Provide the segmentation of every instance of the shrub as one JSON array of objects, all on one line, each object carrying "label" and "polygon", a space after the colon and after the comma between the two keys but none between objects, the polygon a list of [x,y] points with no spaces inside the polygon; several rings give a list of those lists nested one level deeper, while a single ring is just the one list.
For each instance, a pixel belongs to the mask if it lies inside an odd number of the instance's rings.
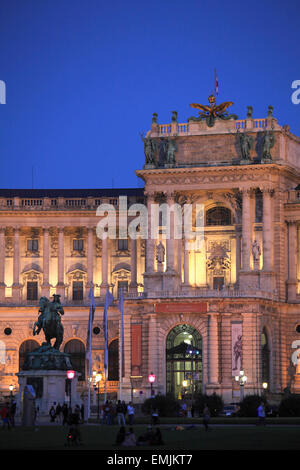
[{"label": "shrub", "polygon": [[266,405],[266,398],[262,396],[255,394],[253,395],[248,395],[244,398],[240,404],[239,415],[239,416],[246,417],[257,417],[258,415],[258,408],[262,402]]},{"label": "shrub", "polygon": [[278,412],[279,416],[284,417],[300,417],[300,395],[295,394],[291,394],[291,395],[282,399],[279,406]]},{"label": "shrub", "polygon": [[153,398],[146,399],[142,406],[142,411],[146,414],[150,414],[152,410],[157,409],[160,417],[166,417],[177,416],[180,408],[179,402],[171,395],[158,395]]},{"label": "shrub", "polygon": [[202,415],[205,404],[207,405],[210,411],[212,417],[218,416],[222,410],[224,406],[223,400],[222,400],[221,396],[220,396],[215,393],[211,394],[213,395],[197,394],[195,397],[194,401],[195,405],[195,409],[198,410],[199,415]]}]

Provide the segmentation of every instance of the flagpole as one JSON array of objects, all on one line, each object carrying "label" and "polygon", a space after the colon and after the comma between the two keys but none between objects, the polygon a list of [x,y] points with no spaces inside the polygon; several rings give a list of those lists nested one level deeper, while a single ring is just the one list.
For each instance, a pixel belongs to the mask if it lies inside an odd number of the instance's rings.
[{"label": "flagpole", "polygon": [[120,291],[119,308],[121,316],[120,327],[120,364],[119,385],[119,400],[122,400],[122,388],[123,368],[123,312],[123,304],[124,306],[123,299],[123,291],[121,288]]},{"label": "flagpole", "polygon": [[93,291],[93,284],[91,281],[91,285],[89,293],[90,305],[89,317],[88,330],[88,339],[87,337],[88,347],[87,355],[88,361],[88,396],[87,415],[88,420],[90,417],[90,407],[91,377],[91,358],[92,336],[92,326],[94,317],[95,307]]},{"label": "flagpole", "polygon": [[107,321],[108,307],[112,304],[114,299],[112,294],[110,293],[109,289],[107,289],[105,297],[104,313],[103,324],[105,343],[104,365],[105,383],[104,398],[104,402],[106,402],[107,390],[107,379],[108,357],[108,334]]}]

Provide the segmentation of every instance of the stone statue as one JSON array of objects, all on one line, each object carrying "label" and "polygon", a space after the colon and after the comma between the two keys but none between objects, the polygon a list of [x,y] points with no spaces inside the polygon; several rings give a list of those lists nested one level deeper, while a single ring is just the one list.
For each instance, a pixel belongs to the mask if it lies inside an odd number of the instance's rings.
[{"label": "stone statue", "polygon": [[253,260],[255,261],[259,261],[260,259],[261,253],[261,249],[259,244],[256,239],[253,243],[252,246],[252,250]]},{"label": "stone statue", "polygon": [[156,165],[155,156],[155,155],[157,151],[157,145],[154,139],[148,138],[144,138],[142,134],[140,134],[141,138],[144,143],[145,164],[146,165]]},{"label": "stone statue", "polygon": [[47,345],[51,347],[51,339],[55,338],[56,340],[54,345],[54,349],[59,350],[61,344],[63,340],[63,326],[61,322],[61,315],[64,315],[64,311],[62,306],[60,302],[60,296],[55,294],[51,303],[47,297],[41,297],[40,302],[39,316],[37,322],[35,322],[33,329],[33,335],[36,335],[40,333],[41,329],[43,329]]},{"label": "stone statue", "polygon": [[267,116],[270,118],[271,117],[273,117],[273,110],[274,110],[273,106],[269,105],[271,106],[268,106],[268,112]]},{"label": "stone statue", "polygon": [[177,118],[178,114],[177,111],[172,111],[172,122],[177,122]]},{"label": "stone statue", "polygon": [[247,106],[247,119],[252,119],[253,117],[253,107],[251,106]]},{"label": "stone statue", "polygon": [[162,264],[164,262],[165,256],[165,249],[161,241],[160,242],[156,247],[156,259],[158,264]]},{"label": "stone statue", "polygon": [[177,145],[175,139],[168,138],[167,141],[167,154],[166,163],[169,165],[173,165],[176,163],[175,154],[176,150],[177,152]]},{"label": "stone statue", "polygon": [[270,151],[273,146],[274,146],[275,142],[275,137],[273,132],[271,131],[265,131],[263,137],[263,147],[262,158],[265,159],[269,160],[273,158],[272,157]]},{"label": "stone statue", "polygon": [[241,152],[242,156],[242,160],[249,160],[250,158],[250,151],[253,145],[254,140],[253,137],[245,133],[239,133],[239,139]]}]

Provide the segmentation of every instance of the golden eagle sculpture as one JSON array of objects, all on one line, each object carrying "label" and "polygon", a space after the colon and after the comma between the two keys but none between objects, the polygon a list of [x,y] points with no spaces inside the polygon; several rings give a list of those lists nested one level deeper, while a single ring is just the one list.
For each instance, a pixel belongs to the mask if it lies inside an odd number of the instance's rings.
[{"label": "golden eagle sculpture", "polygon": [[226,111],[228,107],[233,105],[234,103],[230,101],[224,102],[218,105],[216,103],[216,99],[214,95],[210,95],[208,99],[210,105],[203,105],[195,103],[190,104],[191,107],[201,110],[198,117],[192,117],[187,120],[190,121],[199,121],[205,119],[208,126],[213,128],[216,118],[223,119],[223,120],[228,119],[236,119],[239,117],[234,114],[229,114]]}]

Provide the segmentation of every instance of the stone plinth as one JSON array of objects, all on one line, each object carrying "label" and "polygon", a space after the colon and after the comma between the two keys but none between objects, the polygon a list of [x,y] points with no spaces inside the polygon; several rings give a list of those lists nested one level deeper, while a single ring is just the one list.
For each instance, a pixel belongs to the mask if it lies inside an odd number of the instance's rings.
[{"label": "stone plinth", "polygon": [[[26,385],[32,385],[36,392],[35,405],[39,407],[39,415],[48,415],[50,409],[54,402],[57,404],[70,403],[70,397],[66,395],[66,380],[67,378],[66,371],[56,370],[25,370],[27,371],[22,371],[16,374],[18,378],[19,385],[18,408],[22,414],[22,397]],[[75,371],[75,376],[71,382],[71,401],[72,409],[76,404],[80,405],[81,401],[76,390],[79,373]]]}]

